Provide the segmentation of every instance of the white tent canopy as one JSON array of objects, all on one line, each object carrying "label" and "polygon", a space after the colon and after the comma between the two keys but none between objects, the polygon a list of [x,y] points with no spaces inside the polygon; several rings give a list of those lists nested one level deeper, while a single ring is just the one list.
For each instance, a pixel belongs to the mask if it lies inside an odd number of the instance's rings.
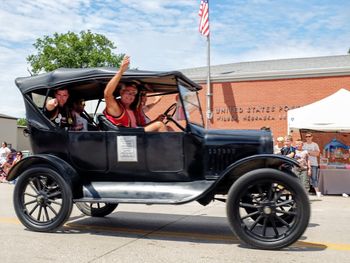
[{"label": "white tent canopy", "polygon": [[293,110],[289,110],[287,114],[288,118],[288,131],[295,129],[304,129],[324,131],[341,132],[350,132],[350,91],[344,89],[340,89],[335,93],[325,98],[311,104]]}]

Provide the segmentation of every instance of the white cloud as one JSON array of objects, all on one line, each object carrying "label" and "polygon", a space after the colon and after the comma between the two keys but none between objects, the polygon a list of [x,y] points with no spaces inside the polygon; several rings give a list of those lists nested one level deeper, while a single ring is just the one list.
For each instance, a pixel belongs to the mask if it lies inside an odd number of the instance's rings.
[{"label": "white cloud", "polygon": [[[55,33],[77,32],[90,29],[94,33],[102,34],[114,42],[118,48],[115,52],[131,54],[133,67],[154,70],[169,70],[206,65],[206,40],[198,34],[198,13],[199,1],[181,0],[149,0],[145,1],[133,0],[56,0],[13,0],[0,2],[0,90],[7,98],[0,106],[0,113],[16,116],[24,113],[22,99],[14,83],[15,77],[28,75],[25,58],[34,51],[32,45],[36,39]],[[349,3],[338,0],[320,1],[313,0],[305,1],[299,0],[291,1],[251,0],[239,0],[235,1],[224,0],[211,2],[211,44],[212,64],[228,63],[244,61],[345,54],[349,48],[348,15]]]},{"label": "white cloud", "polygon": [[3,47],[0,46],[0,86],[2,101],[0,104],[0,113],[5,114],[16,117],[24,117],[24,106],[22,97],[20,92],[17,88],[14,82],[16,77],[23,76],[27,76],[30,74],[26,70],[26,64],[22,57],[26,55],[20,50],[13,50],[9,48]]},{"label": "white cloud", "polygon": [[[181,0],[174,1],[172,0],[150,0],[146,1],[132,0],[121,0],[120,2],[127,6],[137,10],[143,10],[141,11],[147,14],[151,13],[155,13],[158,15],[164,13],[168,13],[171,7],[193,7],[198,5],[195,1]],[[179,10],[177,10],[178,14]]]},{"label": "white cloud", "polygon": [[189,29],[194,19],[186,17],[182,14],[183,8],[191,8],[195,5],[194,1],[89,1],[82,0],[78,1],[44,1],[15,0],[0,3],[0,24],[5,25],[0,28],[0,53],[1,77],[0,82],[2,94],[7,94],[7,98],[0,106],[1,113],[19,117],[23,117],[24,113],[22,98],[13,80],[17,77],[29,75],[25,58],[34,51],[32,45],[36,39],[47,35],[51,35],[55,32],[64,33],[68,31],[78,32],[82,30],[90,29],[95,33],[104,34],[118,45],[117,53],[127,53],[133,56],[133,67],[148,69],[170,69],[188,67],[193,65],[191,54],[198,38],[193,36]]},{"label": "white cloud", "polygon": [[293,58],[314,57],[331,55],[341,55],[345,53],[344,50],[339,49],[333,47],[332,49],[325,47],[316,47],[310,43],[306,42],[302,43],[295,43],[291,42],[286,44],[282,46],[277,43],[266,46],[265,45],[257,46],[255,49],[240,55],[237,61],[252,61],[267,60],[271,60],[271,58],[276,59]]}]

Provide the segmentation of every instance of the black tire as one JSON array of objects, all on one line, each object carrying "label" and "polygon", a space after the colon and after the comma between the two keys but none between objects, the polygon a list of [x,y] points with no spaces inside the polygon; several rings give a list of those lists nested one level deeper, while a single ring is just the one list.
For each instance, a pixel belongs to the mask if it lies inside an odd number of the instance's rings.
[{"label": "black tire", "polygon": [[62,226],[70,216],[73,204],[71,188],[59,174],[51,168],[43,167],[35,167],[24,171],[19,177],[15,186],[13,199],[15,211],[22,224],[32,231],[45,232],[53,231]]},{"label": "black tire", "polygon": [[253,247],[261,249],[279,249],[289,246],[298,240],[304,232],[309,223],[310,213],[310,205],[307,193],[299,181],[299,179],[279,170],[265,168],[249,172],[239,178],[231,187],[228,194],[227,203],[227,215],[230,226],[232,230],[240,240]]},{"label": "black tire", "polygon": [[79,202],[75,203],[78,209],[84,214],[88,216],[97,217],[103,217],[113,212],[118,205],[117,203],[90,203],[82,202]]}]

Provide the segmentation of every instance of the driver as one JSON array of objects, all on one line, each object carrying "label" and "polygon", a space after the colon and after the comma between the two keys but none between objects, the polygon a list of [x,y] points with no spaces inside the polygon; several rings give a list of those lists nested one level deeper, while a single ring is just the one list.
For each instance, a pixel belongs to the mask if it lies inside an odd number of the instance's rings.
[{"label": "driver", "polygon": [[112,79],[108,83],[104,91],[104,98],[106,103],[106,107],[103,113],[107,119],[117,126],[132,127],[134,128],[139,127],[144,127],[144,131],[153,131],[164,132],[168,130],[166,125],[162,122],[166,119],[164,115],[159,115],[156,119],[146,124],[146,121],[143,113],[141,107],[134,106],[135,99],[138,93],[138,90],[135,84],[130,84],[122,85],[120,92],[120,99],[114,97],[114,93],[124,72],[126,71],[130,63],[130,59],[129,56],[124,56],[122,63],[120,68]]},{"label": "driver", "polygon": [[147,96],[145,92],[141,92],[140,97],[141,95],[140,102],[140,106],[142,109],[143,114],[145,118],[147,124],[151,122],[151,120],[147,115],[146,113],[152,109],[155,105],[159,103],[162,98],[162,96],[156,96],[154,102],[147,104]]}]

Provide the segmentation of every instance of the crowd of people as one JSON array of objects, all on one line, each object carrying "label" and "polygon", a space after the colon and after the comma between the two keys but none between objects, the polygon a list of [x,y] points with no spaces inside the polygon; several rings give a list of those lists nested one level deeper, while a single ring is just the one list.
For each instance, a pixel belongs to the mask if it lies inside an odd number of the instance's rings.
[{"label": "crowd of people", "polygon": [[7,176],[10,169],[18,162],[23,158],[23,153],[20,151],[11,151],[6,142],[2,142],[2,145],[0,149],[0,183],[7,182]]},{"label": "crowd of people", "polygon": [[319,147],[317,143],[313,142],[313,136],[311,132],[305,134],[306,141],[304,142],[300,139],[296,140],[293,146],[293,138],[289,135],[284,137],[280,137],[276,138],[276,142],[274,148],[274,153],[283,155],[297,160],[300,166],[301,167],[294,167],[293,172],[298,176],[306,190],[306,191],[310,191],[311,186],[318,197],[321,197],[322,195],[318,187],[319,170],[318,159],[319,154],[320,156],[320,151]]}]

